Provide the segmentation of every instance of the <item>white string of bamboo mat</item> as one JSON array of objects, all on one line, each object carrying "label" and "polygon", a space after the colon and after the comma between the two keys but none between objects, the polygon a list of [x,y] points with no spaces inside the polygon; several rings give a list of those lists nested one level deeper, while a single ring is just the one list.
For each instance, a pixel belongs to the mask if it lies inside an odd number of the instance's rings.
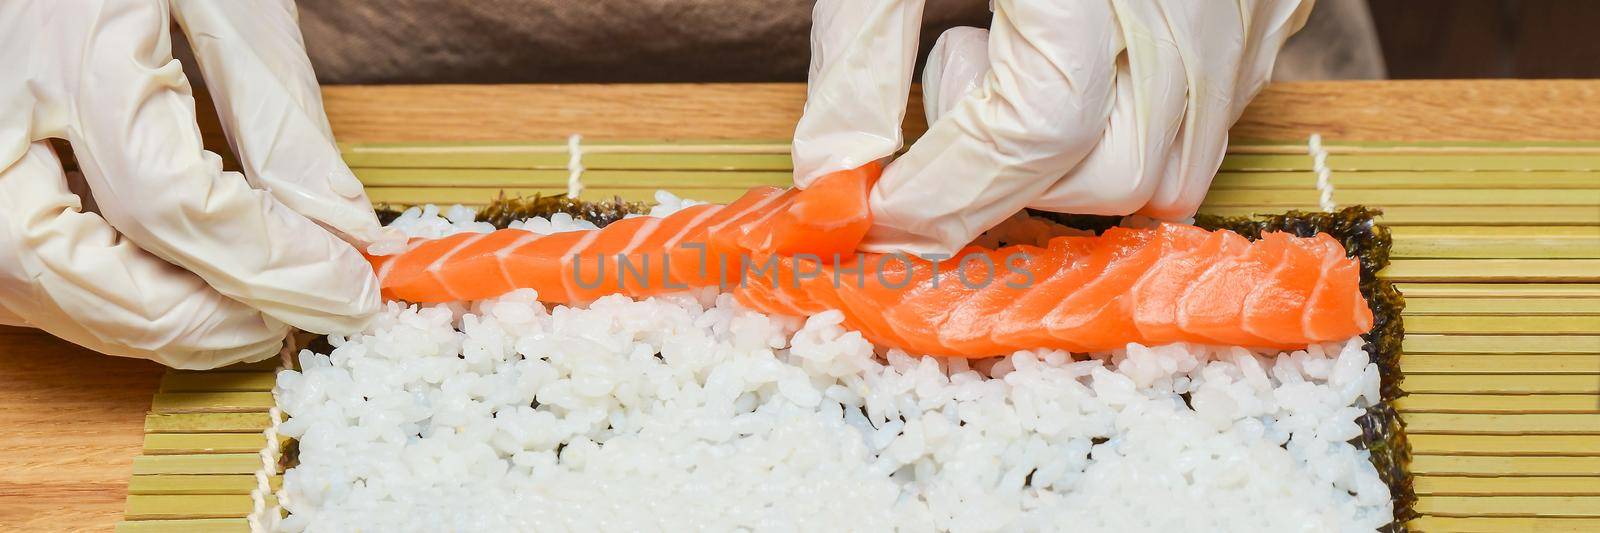
[{"label": "white string of bamboo mat", "polygon": [[567,167],[569,174],[567,185],[567,198],[572,199],[577,199],[583,189],[581,178],[582,173],[585,169],[582,164],[581,134],[573,134],[569,136],[567,145],[569,156]]},{"label": "white string of bamboo mat", "polygon": [[1324,212],[1333,213],[1337,207],[1333,199],[1334,190],[1331,181],[1331,169],[1327,166],[1328,150],[1324,147],[1320,134],[1313,133],[1308,140],[1308,153],[1313,157],[1313,168],[1316,178],[1316,186],[1319,193],[1319,205]]},{"label": "white string of bamboo mat", "polygon": [[[275,530],[281,518],[281,510],[285,505],[286,495],[282,489],[275,491],[271,490],[270,476],[276,473],[278,460],[280,453],[279,431],[284,419],[282,411],[275,403],[268,411],[269,423],[262,433],[265,439],[264,445],[258,452],[262,464],[254,473],[255,487],[250,494],[253,509],[247,517],[247,523],[252,533],[267,533]],[[293,367],[293,358],[298,349],[295,335],[291,332],[286,338],[283,347],[278,354],[279,364],[273,372],[274,376],[286,369]],[[266,503],[266,497],[269,493],[275,497],[275,504],[269,507]]]}]

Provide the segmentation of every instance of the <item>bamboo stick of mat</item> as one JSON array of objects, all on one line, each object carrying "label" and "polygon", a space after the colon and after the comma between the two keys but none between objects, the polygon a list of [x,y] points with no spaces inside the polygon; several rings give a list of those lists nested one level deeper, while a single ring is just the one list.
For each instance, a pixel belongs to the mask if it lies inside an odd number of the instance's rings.
[{"label": "bamboo stick of mat", "polygon": [[[1403,354],[1402,367],[1415,374],[1521,374],[1528,375],[1551,374],[1569,374],[1600,375],[1600,354],[1468,354],[1452,355],[1430,354]],[[1595,400],[1594,404],[1600,405],[1600,400]]]},{"label": "bamboo stick of mat", "polygon": [[1552,533],[1587,533],[1600,529],[1600,519],[1590,518],[1520,517],[1449,517],[1425,515],[1412,522],[1412,527],[1420,531],[1443,531],[1461,533],[1525,533],[1529,532]]},{"label": "bamboo stick of mat", "polygon": [[1518,495],[1525,496],[1548,495],[1600,495],[1600,477],[1566,476],[1477,477],[1441,475],[1430,475],[1417,477],[1416,488],[1419,494],[1458,495]]},{"label": "bamboo stick of mat", "polygon": [[1407,311],[1410,311],[1410,302],[1417,298],[1526,298],[1530,300],[1537,300],[1575,298],[1600,298],[1600,284],[1581,284],[1575,283],[1553,284],[1499,283],[1398,283],[1396,287],[1406,294],[1408,303]]},{"label": "bamboo stick of mat", "polygon": [[1410,296],[1406,300],[1406,312],[1412,316],[1427,315],[1503,315],[1532,316],[1542,315],[1563,316],[1600,314],[1600,298],[1584,297],[1554,298],[1431,298]]},{"label": "bamboo stick of mat", "polygon": [[[129,494],[148,495],[231,494],[247,494],[256,487],[256,480],[253,475],[243,474],[160,474],[156,475],[133,475],[128,488]],[[270,476],[269,481],[269,488],[276,490],[281,487],[282,476]]]},{"label": "bamboo stick of mat", "polygon": [[[1600,403],[1594,395],[1585,392],[1551,391],[1524,392],[1501,390],[1484,390],[1480,387],[1470,386],[1481,390],[1447,390],[1443,392],[1427,392],[1427,387],[1420,387],[1425,392],[1412,392],[1396,401],[1396,406],[1401,413],[1495,414],[1600,414]],[[1407,387],[1414,386],[1408,382]]]}]

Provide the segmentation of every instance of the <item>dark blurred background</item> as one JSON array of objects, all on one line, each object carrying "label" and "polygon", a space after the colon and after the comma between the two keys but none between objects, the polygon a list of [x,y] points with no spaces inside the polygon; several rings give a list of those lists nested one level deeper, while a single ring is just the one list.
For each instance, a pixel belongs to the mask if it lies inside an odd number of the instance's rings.
[{"label": "dark blurred background", "polygon": [[1600,78],[1600,1],[1586,0],[1373,0],[1368,2],[1391,78]]},{"label": "dark blurred background", "polygon": [[[382,2],[355,0],[301,0],[298,7],[310,54],[323,83],[702,82],[725,81],[753,82],[804,81],[808,63],[811,2],[800,0],[393,0]],[[1306,29],[1293,38],[1278,62],[1277,79],[1476,78],[1491,77],[1600,77],[1600,0],[1320,0]],[[988,26],[988,0],[926,0],[923,53],[943,30],[956,25]]]}]

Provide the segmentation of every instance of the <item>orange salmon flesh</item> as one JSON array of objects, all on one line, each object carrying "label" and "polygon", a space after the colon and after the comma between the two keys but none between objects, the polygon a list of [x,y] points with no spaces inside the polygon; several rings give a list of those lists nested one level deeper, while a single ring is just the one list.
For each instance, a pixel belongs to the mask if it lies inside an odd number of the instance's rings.
[{"label": "orange salmon flesh", "polygon": [[1112,228],[1099,236],[1056,236],[1046,246],[968,247],[952,257],[933,260],[903,255],[854,252],[871,223],[865,195],[882,168],[876,164],[823,177],[806,190],[757,187],[728,205],[696,205],[664,217],[634,217],[601,228],[542,235],[515,229],[415,241],[400,255],[370,256],[386,298],[423,303],[491,298],[523,287],[536,290],[542,302],[580,304],[612,293],[643,297],[690,288],[717,286],[731,292],[743,305],[765,313],[807,316],[835,308],[844,314],[844,324],[879,345],[927,355],[987,357],[1025,349],[1059,349],[1077,352],[1110,351],[1134,343],[1149,345],[1183,342],[1288,350],[1352,337],[1371,330],[1373,317],[1359,289],[1359,265],[1326,233],[1307,238],[1272,232],[1253,242],[1234,233],[1166,223],[1149,229]]}]

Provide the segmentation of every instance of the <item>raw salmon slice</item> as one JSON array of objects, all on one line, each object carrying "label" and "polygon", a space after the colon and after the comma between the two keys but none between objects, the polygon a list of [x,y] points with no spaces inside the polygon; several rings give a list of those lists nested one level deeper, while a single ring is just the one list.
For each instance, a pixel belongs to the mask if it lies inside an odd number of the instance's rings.
[{"label": "raw salmon slice", "polygon": [[[650,242],[642,242],[627,255],[631,259],[637,257],[650,268],[660,270],[650,272],[649,283],[636,289],[637,295],[644,296],[676,291],[703,285],[703,283],[693,283],[707,277],[702,255],[693,253],[694,249],[680,246],[722,210],[723,206],[712,204],[701,204],[682,209],[662,219],[662,223],[656,229],[656,237],[660,239],[658,246],[653,238]],[[679,255],[680,252],[692,252],[686,255]]]},{"label": "raw salmon slice", "polygon": [[1090,347],[1119,347],[1140,336],[1134,321],[1131,307],[1132,299],[1127,297],[1129,290],[1150,271],[1159,260],[1173,251],[1192,247],[1204,238],[1205,232],[1196,228],[1182,228],[1171,225],[1163,225],[1154,231],[1137,231],[1113,228],[1107,231],[1107,240],[1122,237],[1113,233],[1127,233],[1125,247],[1113,256],[1100,275],[1067,296],[1043,319],[1044,326],[1052,335],[1069,343]]},{"label": "raw salmon slice", "polygon": [[668,250],[674,276],[682,276],[684,284],[697,287],[709,286],[730,287],[738,284],[739,258],[724,255],[725,248],[717,248],[712,240],[721,234],[725,239],[729,227],[753,216],[782,198],[785,190],[772,187],[755,187],[732,203],[727,205],[702,222],[700,227],[693,229],[674,246]]},{"label": "raw salmon slice", "polygon": [[761,266],[767,255],[755,253],[744,245],[753,233],[759,233],[777,213],[793,202],[795,195],[795,190],[787,190],[755,206],[751,212],[729,220],[718,226],[708,227],[709,249],[722,268],[722,279],[726,279],[729,284],[736,284],[748,274],[751,266]]},{"label": "raw salmon slice", "polygon": [[504,269],[507,276],[519,282],[519,287],[533,288],[538,292],[540,299],[550,302],[565,303],[573,302],[571,291],[568,287],[572,273],[570,259],[575,246],[591,236],[591,231],[570,231],[552,234],[532,240],[505,253],[502,259]]},{"label": "raw salmon slice", "polygon": [[1282,241],[1258,241],[1248,246],[1242,254],[1223,259],[1214,264],[1193,283],[1179,301],[1177,318],[1179,327],[1194,338],[1204,339],[1216,344],[1253,347],[1270,345],[1265,339],[1247,333],[1241,326],[1244,301],[1271,269],[1271,264],[1282,256],[1284,245]]},{"label": "raw salmon slice", "polygon": [[[994,319],[995,327],[991,333],[991,340],[1005,352],[1038,347],[1051,347],[1080,352],[1087,351],[1087,347],[1054,336],[1042,323],[1043,317],[1057,306],[1065,296],[1077,290],[1082,284],[1097,277],[1127,244],[1126,240],[1136,232],[1118,232],[1093,239],[1090,252],[1070,263],[1058,265],[1053,273],[1025,291],[1016,301],[999,312]],[[1051,240],[1049,247],[1069,247],[1072,239],[1080,239],[1084,237],[1059,237]]]},{"label": "raw salmon slice", "polygon": [[924,353],[932,355],[960,355],[944,343],[939,336],[927,334],[938,331],[958,304],[983,288],[998,275],[997,256],[1001,251],[970,247],[958,252],[955,256],[940,262],[930,262],[925,265],[930,271],[926,277],[920,276],[917,286],[903,292],[900,302],[889,310],[885,320],[912,344],[906,348],[914,353]]},{"label": "raw salmon slice", "polygon": [[[802,317],[827,310],[807,292],[799,289],[800,280],[795,267],[802,259],[770,256],[752,260],[758,268],[747,270],[739,286],[733,292],[745,306],[773,313]],[[822,274],[821,264],[805,259],[806,272],[814,272],[818,275]]]},{"label": "raw salmon slice", "polygon": [[780,283],[774,288],[774,292],[784,304],[796,310],[795,316],[805,317],[830,309],[810,291],[803,287],[812,280],[828,275],[828,265],[822,261],[807,257],[779,257],[779,271]]},{"label": "raw salmon slice", "polygon": [[888,309],[893,306],[900,291],[904,290],[905,285],[900,285],[914,275],[910,262],[885,258],[889,254],[860,254],[854,266],[865,269],[859,284],[854,279],[848,280],[837,287],[838,298],[845,308],[840,310],[845,314],[847,324],[862,332],[865,337],[877,344],[885,346],[904,346],[909,344],[885,318]]},{"label": "raw salmon slice", "polygon": [[998,269],[997,278],[987,286],[957,303],[938,329],[939,340],[953,352],[974,355],[980,354],[1001,355],[1015,349],[995,342],[992,337],[995,317],[1006,308],[1013,304],[1034,285],[1056,271],[1059,265],[1068,264],[1086,254],[1089,248],[1085,239],[1058,241],[1063,245],[1058,250],[1024,245],[998,250],[1005,258]]},{"label": "raw salmon slice", "polygon": [[536,238],[529,232],[501,232],[497,231],[478,235],[465,241],[456,249],[436,261],[439,267],[435,274],[448,293],[467,300],[489,298],[508,292],[516,288],[515,283],[504,273],[497,252],[525,239]]},{"label": "raw salmon slice", "polygon": [[1204,240],[1193,249],[1170,254],[1156,265],[1129,291],[1132,301],[1134,323],[1141,337],[1155,344],[1164,344],[1193,338],[1179,327],[1177,316],[1179,299],[1198,277],[1219,260],[1241,253],[1249,247],[1249,241],[1232,232],[1218,231],[1209,233]]},{"label": "raw salmon slice", "polygon": [[803,254],[810,254],[824,259],[852,254],[871,226],[870,212],[867,202],[868,192],[882,172],[882,164],[875,161],[854,169],[834,172],[816,179],[792,205],[782,211],[761,239],[749,243],[752,250],[789,256]]},{"label": "raw salmon slice", "polygon": [[820,312],[831,309],[846,313],[846,324],[856,323],[846,312],[847,307],[839,295],[839,286],[846,283],[860,285],[865,283],[864,276],[856,276],[851,273],[860,269],[861,259],[853,254],[835,261],[832,257],[828,259],[821,265],[821,272],[818,276],[802,279],[796,291],[806,295]]},{"label": "raw salmon slice", "polygon": [[[930,340],[937,340],[923,333],[930,330],[925,316],[918,316],[913,310],[905,310],[907,300],[940,290],[934,287],[933,273],[936,267],[934,262],[910,258],[893,254],[880,255],[882,260],[895,262],[897,267],[880,271],[896,274],[868,285],[871,296],[878,307],[882,310],[884,323],[900,338],[906,343],[907,349],[920,350],[930,347]],[[903,271],[906,275],[899,275]]]},{"label": "raw salmon slice", "polygon": [[647,238],[654,233],[654,227],[660,224],[660,219],[651,217],[634,217],[616,221],[602,229],[593,231],[593,237],[580,249],[574,249],[571,256],[562,260],[572,265],[571,282],[569,289],[569,298],[578,301],[591,301],[607,294],[623,293],[623,272],[624,262],[620,256],[636,238]]},{"label": "raw salmon slice", "polygon": [[1372,325],[1372,314],[1359,291],[1360,275],[1358,263],[1352,258],[1335,261],[1322,272],[1322,279],[1310,297],[1302,319],[1307,337],[1315,341],[1327,341],[1351,336],[1351,331],[1358,333],[1369,331]]},{"label": "raw salmon slice", "polygon": [[389,298],[410,299],[423,298],[427,301],[446,301],[456,299],[446,288],[435,273],[439,268],[437,260],[478,235],[469,233],[453,235],[439,239],[420,242],[401,255],[386,262],[378,271],[383,276],[380,282],[384,295]]},{"label": "raw salmon slice", "polygon": [[1278,347],[1305,346],[1310,340],[1304,326],[1304,310],[1321,277],[1323,268],[1322,259],[1316,255],[1317,245],[1305,240],[1294,239],[1283,232],[1264,234],[1262,240],[1283,241],[1284,255],[1263,282],[1258,285],[1245,301],[1241,325],[1247,333],[1265,339]]}]

